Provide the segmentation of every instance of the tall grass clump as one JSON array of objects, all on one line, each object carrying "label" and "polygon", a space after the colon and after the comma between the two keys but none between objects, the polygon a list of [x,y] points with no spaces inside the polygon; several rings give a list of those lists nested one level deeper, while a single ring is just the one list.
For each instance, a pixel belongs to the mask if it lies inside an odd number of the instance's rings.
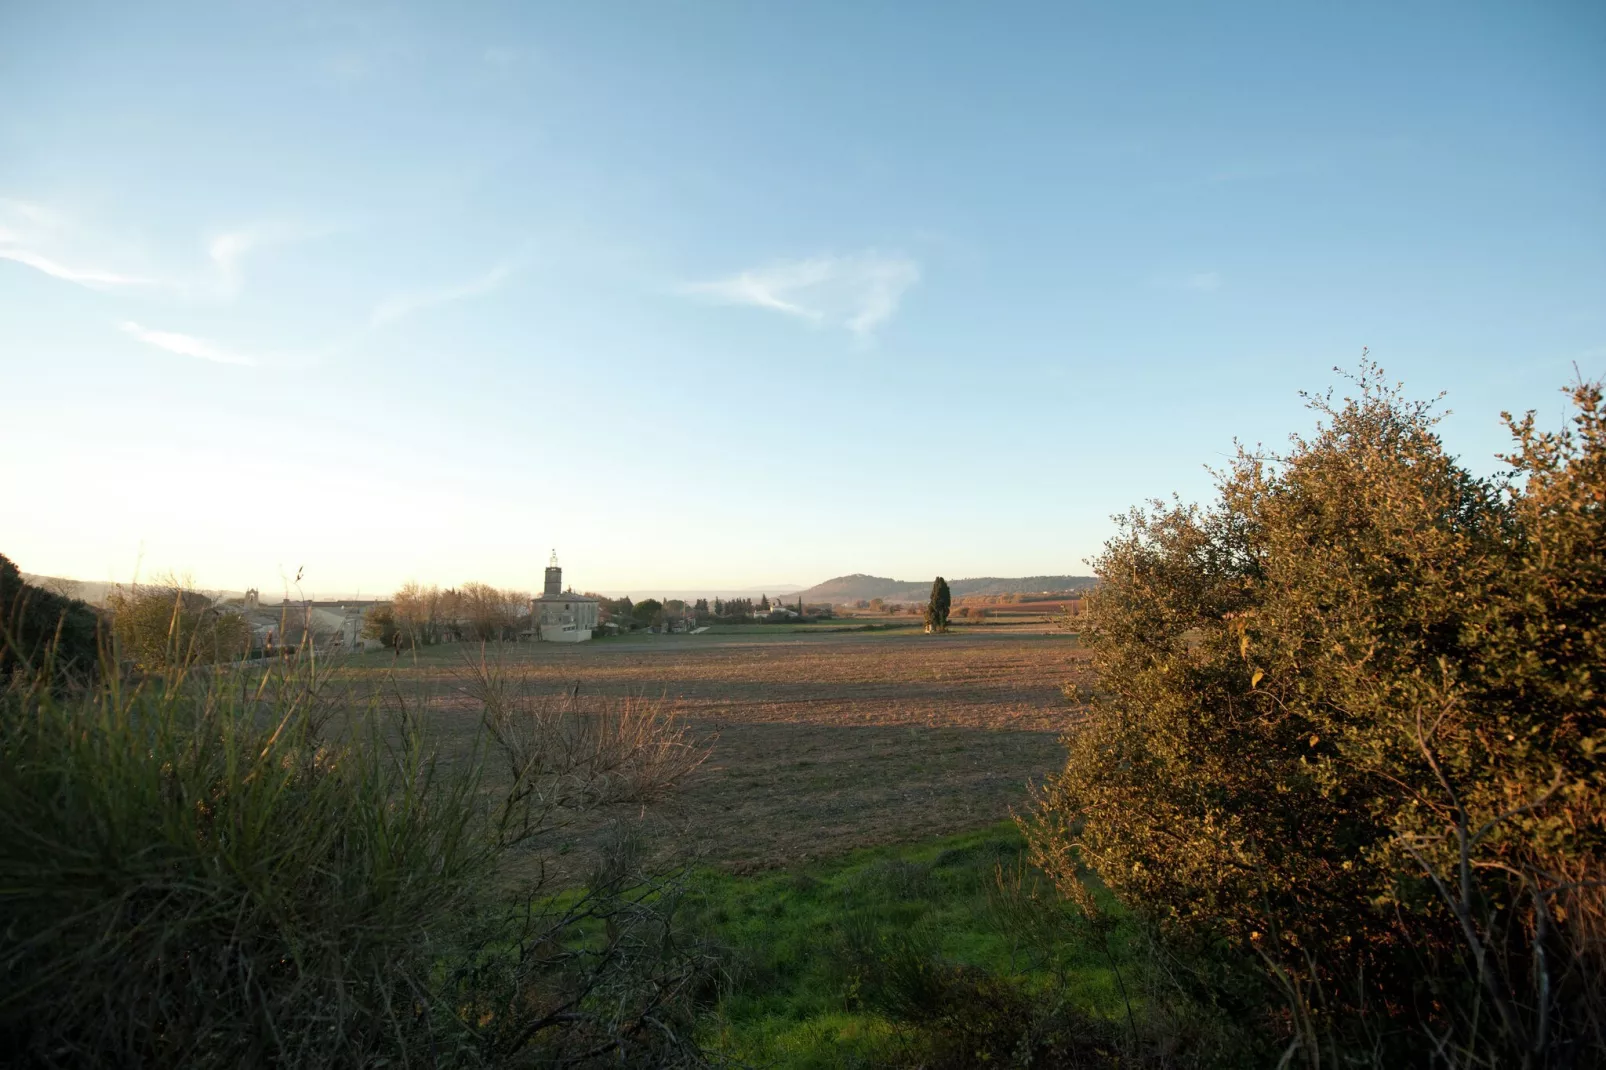
[{"label": "tall grass clump", "polygon": [[488,781],[485,765],[501,747],[493,732],[470,754],[443,761],[413,700],[371,701],[344,689],[336,672],[304,656],[255,668],[211,669],[182,666],[133,678],[108,665],[97,683],[64,690],[45,673],[14,674],[0,696],[0,1062],[15,1066],[248,1067],[681,1065],[696,1062],[689,1007],[704,963],[677,935],[674,883],[645,874],[627,835],[600,860],[588,888],[568,892],[527,886],[510,898],[501,859],[552,821],[554,810],[532,811],[529,798],[556,799],[547,782],[586,775],[557,761],[528,764],[510,783]]},{"label": "tall grass clump", "polygon": [[1162,503],[1131,514],[1096,563],[1101,577],[1081,635],[1094,654],[1094,673],[1071,690],[1085,705],[1063,772],[1043,785],[1029,830],[1036,860],[1074,897],[1085,864],[1172,949],[1221,948],[1210,988],[1237,993],[1246,971],[1259,976],[1266,996],[1241,1002],[1240,1014],[1279,1041],[1285,1065],[1599,1066],[1606,1050],[1606,478],[1606,410],[1598,384],[1576,385],[1574,427],[1554,434],[1508,417],[1516,443],[1503,475],[1477,478],[1444,452],[1432,403],[1409,402],[1372,367],[1361,373],[1355,398],[1313,400],[1322,422],[1281,456],[1243,450],[1220,478],[1219,499],[1204,508]]}]

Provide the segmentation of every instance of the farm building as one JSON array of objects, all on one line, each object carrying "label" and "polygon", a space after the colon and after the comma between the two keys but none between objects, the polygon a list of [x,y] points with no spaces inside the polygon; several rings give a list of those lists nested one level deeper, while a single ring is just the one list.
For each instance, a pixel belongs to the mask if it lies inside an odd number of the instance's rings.
[{"label": "farm building", "polygon": [[532,600],[532,623],[538,639],[551,642],[581,642],[591,639],[598,624],[599,599],[563,590],[561,569],[554,551],[546,569],[543,594]]},{"label": "farm building", "polygon": [[256,589],[247,592],[234,611],[241,613],[251,625],[254,648],[272,649],[299,648],[309,644],[321,653],[354,652],[377,648],[380,643],[362,636],[363,616],[366,610],[381,603],[373,601],[338,601],[286,600],[279,604],[261,604]]}]

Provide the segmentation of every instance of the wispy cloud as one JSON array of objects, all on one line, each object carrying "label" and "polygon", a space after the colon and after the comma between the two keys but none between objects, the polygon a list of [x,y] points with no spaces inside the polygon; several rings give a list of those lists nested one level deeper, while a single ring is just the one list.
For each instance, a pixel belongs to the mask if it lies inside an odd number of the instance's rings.
[{"label": "wispy cloud", "polygon": [[1220,288],[1224,281],[1220,273],[1213,271],[1190,274],[1184,281],[1184,286],[1189,289],[1204,292],[1211,292]]},{"label": "wispy cloud", "polygon": [[[96,268],[78,267],[62,263],[33,251],[10,244],[0,244],[0,259],[9,260],[35,269],[47,275],[91,288],[108,288],[155,285],[155,280]],[[15,240],[6,235],[7,240]]]},{"label": "wispy cloud", "polygon": [[143,276],[87,264],[72,254],[74,245],[68,221],[58,213],[36,203],[10,198],[0,198],[0,259],[24,265],[52,277],[87,287],[103,289],[155,285],[154,280]]},{"label": "wispy cloud", "polygon": [[51,229],[62,229],[65,225],[65,220],[60,214],[38,204],[13,198],[0,198],[0,209],[8,214],[39,227]]},{"label": "wispy cloud", "polygon": [[[196,257],[193,237],[184,243],[189,266],[183,271],[138,273],[106,265],[147,264],[149,257],[119,241],[115,231],[88,226],[50,207],[0,196],[0,270],[11,261],[57,279],[100,290],[138,290],[141,294],[171,302],[216,304],[234,299],[249,282],[249,269],[267,248],[328,235],[339,228],[284,221],[260,221],[212,231],[203,237],[204,259]],[[147,327],[131,319],[113,322],[119,330],[145,344],[182,356],[239,366],[270,364],[276,367],[311,365],[361,344],[373,332],[421,311],[490,292],[503,284],[517,269],[517,257],[456,285],[399,293],[371,307],[365,325],[360,308],[347,311],[359,318],[341,334],[316,347],[263,353],[252,335],[244,351],[198,335]],[[122,315],[155,316],[148,308],[130,308]]]},{"label": "wispy cloud", "polygon": [[774,263],[719,280],[687,284],[682,292],[725,305],[745,305],[767,309],[826,326],[843,327],[864,340],[893,316],[904,293],[920,280],[920,265],[902,254],[884,254],[871,250],[843,256],[823,256]]},{"label": "wispy cloud", "polygon": [[331,228],[284,221],[257,222],[216,232],[207,238],[205,267],[146,274],[105,267],[107,261],[146,261],[140,250],[125,248],[110,231],[84,224],[52,208],[22,200],[0,197],[0,258],[20,263],[55,278],[98,289],[146,287],[201,299],[231,300],[238,296],[244,280],[244,265],[248,257],[268,247],[324,236]]},{"label": "wispy cloud", "polygon": [[494,267],[482,275],[463,283],[434,290],[399,295],[386,299],[375,306],[370,317],[370,325],[375,328],[384,326],[426,309],[491,292],[500,286],[513,272],[512,266],[505,263]]},{"label": "wispy cloud", "polygon": [[257,363],[254,359],[222,348],[210,341],[181,333],[150,329],[130,320],[119,324],[121,330],[152,346],[177,354],[231,365],[252,366]]},{"label": "wispy cloud", "polygon": [[247,231],[235,231],[221,234],[213,238],[208,247],[208,253],[219,275],[220,287],[226,295],[233,296],[237,294],[240,286],[240,261],[256,243],[256,235]]},{"label": "wispy cloud", "polygon": [[228,299],[238,296],[243,280],[243,262],[248,254],[265,247],[285,244],[319,236],[326,233],[324,229],[279,222],[250,224],[215,234],[208,243],[208,255],[216,274],[216,287],[219,294]]}]

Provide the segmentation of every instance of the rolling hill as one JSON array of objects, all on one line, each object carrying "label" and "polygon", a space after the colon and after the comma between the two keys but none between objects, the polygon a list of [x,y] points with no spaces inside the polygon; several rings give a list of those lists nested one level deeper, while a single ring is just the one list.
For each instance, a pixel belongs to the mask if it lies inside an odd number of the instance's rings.
[{"label": "rolling hill", "polygon": [[[862,574],[854,574],[835,578],[801,591],[797,596],[808,602],[840,603],[879,598],[891,602],[924,602],[930,594],[931,580],[905,581]],[[1088,576],[1055,575],[1012,578],[984,577],[949,580],[951,594],[955,599],[976,595],[997,595],[1017,593],[1061,592],[1094,586],[1096,579]]]}]

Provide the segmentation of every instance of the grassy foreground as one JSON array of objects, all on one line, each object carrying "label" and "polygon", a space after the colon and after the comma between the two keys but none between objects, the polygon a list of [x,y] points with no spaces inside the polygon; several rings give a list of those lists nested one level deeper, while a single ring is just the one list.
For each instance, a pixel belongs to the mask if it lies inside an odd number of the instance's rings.
[{"label": "grassy foreground", "polygon": [[[706,1047],[740,1063],[783,1068],[989,1063],[988,1046],[1017,1025],[1030,1032],[1034,1022],[997,1022],[1000,1014],[1041,1018],[1040,1047],[1079,1047],[1095,1064],[1114,1057],[1128,1009],[1121,990],[1137,971],[1137,933],[1116,917],[1105,941],[1028,875],[1021,882],[1024,840],[1008,822],[979,831],[904,847],[864,850],[829,862],[747,877],[701,873],[684,904],[685,920],[725,951],[728,970],[724,991],[700,1039]],[[979,1028],[977,1036],[955,1035],[955,1023],[945,1020],[944,1001],[958,998]],[[1070,937],[1046,955],[1030,938],[1045,927],[1065,929]],[[1067,1030],[1063,1011],[1073,1007],[1080,1024]]]}]

